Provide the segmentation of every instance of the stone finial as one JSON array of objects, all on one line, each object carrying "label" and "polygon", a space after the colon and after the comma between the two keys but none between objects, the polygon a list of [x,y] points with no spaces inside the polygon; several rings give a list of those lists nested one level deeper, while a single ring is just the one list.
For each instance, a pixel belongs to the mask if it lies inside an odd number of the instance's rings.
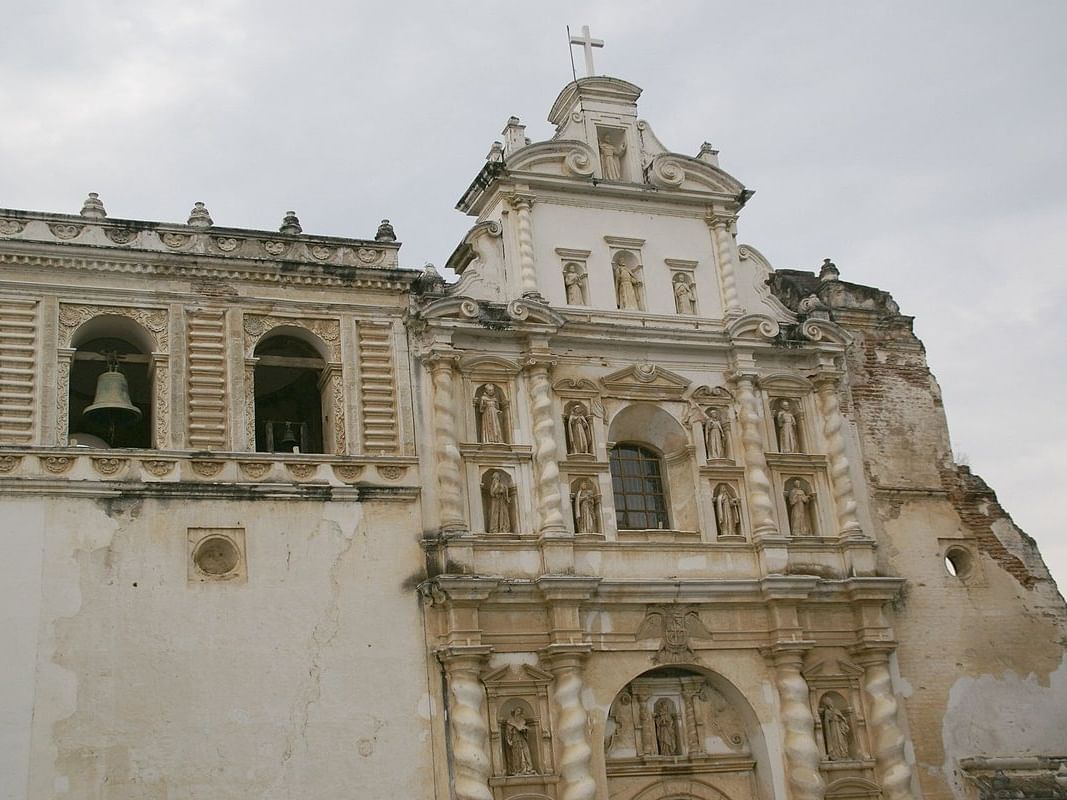
[{"label": "stone finial", "polygon": [[279,228],[279,231],[284,234],[298,234],[302,233],[302,227],[294,211],[287,211]]},{"label": "stone finial", "polygon": [[187,222],[188,225],[198,227],[209,227],[213,225],[213,221],[203,202],[195,202]]},{"label": "stone finial", "polygon": [[395,230],[388,219],[383,219],[378,228],[375,237],[375,241],[386,242],[396,242],[396,237]]},{"label": "stone finial", "polygon": [[81,209],[80,215],[87,218],[105,218],[107,214],[104,206],[97,192],[90,192]]},{"label": "stone finial", "polygon": [[494,141],[491,146],[490,150],[486,156],[486,161],[490,163],[503,163],[505,152],[502,144],[498,141]]},{"label": "stone finial", "polygon": [[823,259],[823,262],[818,275],[820,282],[825,282],[838,280],[840,276],[840,272],[834,263],[829,258]]},{"label": "stone finial", "polygon": [[704,141],[701,145],[696,158],[713,166],[719,167],[719,161],[718,157],[719,151],[713,147],[711,143]]},{"label": "stone finial", "polygon": [[515,116],[510,116],[505,127],[501,132],[504,137],[504,155],[509,156],[513,153],[526,146],[529,142],[525,134],[525,126],[521,124],[520,119]]}]

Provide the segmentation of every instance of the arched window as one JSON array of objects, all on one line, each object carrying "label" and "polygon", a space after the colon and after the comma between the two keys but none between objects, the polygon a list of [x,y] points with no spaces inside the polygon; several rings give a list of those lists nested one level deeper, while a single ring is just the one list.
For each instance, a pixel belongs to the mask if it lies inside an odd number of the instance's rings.
[{"label": "arched window", "polygon": [[256,450],[262,452],[323,453],[323,434],[322,401],[320,384],[325,364],[322,357],[313,346],[293,336],[277,335],[265,339],[255,349],[256,362],[254,378],[255,396],[255,426]]},{"label": "arched window", "polygon": [[653,450],[635,443],[619,443],[610,450],[610,465],[617,522],[618,529],[634,530],[670,528],[667,504],[662,477],[663,473],[660,456]]},{"label": "arched window", "polygon": [[152,396],[153,392],[149,361],[152,347],[145,332],[133,322],[124,318],[103,315],[91,320],[79,329],[72,341],[75,351],[70,369],[68,403],[68,440],[73,446],[111,448],[152,448]]}]

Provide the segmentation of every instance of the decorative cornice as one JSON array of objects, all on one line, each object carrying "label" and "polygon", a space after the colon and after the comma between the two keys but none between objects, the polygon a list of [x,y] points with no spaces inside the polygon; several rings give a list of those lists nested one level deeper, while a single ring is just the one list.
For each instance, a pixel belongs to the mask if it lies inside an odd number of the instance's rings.
[{"label": "decorative cornice", "polygon": [[421,272],[398,268],[387,270],[379,269],[380,275],[361,270],[353,274],[350,269],[333,275],[320,266],[320,272],[314,273],[306,271],[296,272],[269,271],[265,269],[237,268],[232,265],[220,265],[216,267],[204,264],[202,256],[188,264],[170,261],[158,263],[140,261],[130,262],[109,259],[0,252],[0,264],[78,271],[151,275],[174,279],[217,278],[256,283],[375,289],[404,293]]}]

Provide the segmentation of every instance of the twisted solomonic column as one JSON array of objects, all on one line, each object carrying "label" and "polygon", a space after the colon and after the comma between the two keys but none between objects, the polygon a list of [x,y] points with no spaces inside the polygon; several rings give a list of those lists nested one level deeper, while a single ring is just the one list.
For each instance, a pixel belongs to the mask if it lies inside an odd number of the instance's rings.
[{"label": "twisted solomonic column", "polygon": [[491,765],[488,753],[488,726],[483,709],[485,694],[479,673],[491,648],[481,646],[447,648],[437,654],[445,668],[448,680],[450,732],[451,736],[453,781],[456,800],[493,800],[493,795],[488,783],[491,773]]},{"label": "twisted solomonic column", "polygon": [[548,370],[551,362],[541,359],[530,358],[526,362],[529,374],[534,436],[534,466],[536,473],[539,529],[542,535],[560,535],[566,532],[562,510],[562,494],[560,490],[560,474],[558,464],[558,451],[550,381]]},{"label": "twisted solomonic column", "polygon": [[776,682],[781,706],[781,722],[784,733],[784,747],[791,800],[823,800],[825,788],[820,771],[821,754],[814,733],[814,718],[811,710],[809,688],[801,672],[804,651],[793,649],[775,651]]},{"label": "twisted solomonic column", "polygon": [[837,391],[837,376],[824,374],[816,377],[815,382],[823,423],[823,432],[827,443],[830,474],[839,530],[841,537],[862,535],[862,531],[857,515],[857,504],[850,472],[850,466],[846,453],[843,431],[844,423]]},{"label": "twisted solomonic column", "polygon": [[596,796],[596,783],[591,771],[592,750],[587,737],[588,717],[580,698],[583,687],[581,665],[588,648],[579,645],[577,649],[570,649],[554,652],[548,657],[550,669],[555,676],[554,697],[558,712],[556,733],[560,746],[560,773],[562,780],[561,800],[593,800]]},{"label": "twisted solomonic column", "polygon": [[898,704],[893,690],[888,658],[888,647],[862,649],[856,656],[857,663],[864,667],[863,686],[871,705],[867,723],[871,734],[878,777],[886,800],[913,800],[911,768],[905,758],[905,736],[898,723]]},{"label": "twisted solomonic column", "polygon": [[534,200],[530,195],[515,194],[509,198],[509,202],[516,214],[519,257],[520,287],[522,296],[540,300],[540,295],[538,289],[534,255],[531,211]]},{"label": "twisted solomonic column", "polygon": [[730,377],[736,388],[736,395],[739,405],[739,420],[744,451],[744,461],[749,508],[752,519],[754,536],[776,536],[779,532],[775,519],[771,484],[765,455],[763,436],[760,426],[760,407],[755,385],[755,376],[747,373],[736,372]]},{"label": "twisted solomonic column", "polygon": [[457,441],[457,427],[454,400],[454,384],[453,357],[446,355],[434,354],[428,359],[433,385],[433,413],[434,447],[437,458],[437,468],[440,521],[442,532],[458,532],[467,530],[462,508],[461,457]]},{"label": "twisted solomonic column", "polygon": [[716,216],[709,219],[708,223],[713,232],[718,258],[725,316],[738,316],[743,313],[736,286],[736,271],[732,238],[730,227],[733,218],[729,217]]}]

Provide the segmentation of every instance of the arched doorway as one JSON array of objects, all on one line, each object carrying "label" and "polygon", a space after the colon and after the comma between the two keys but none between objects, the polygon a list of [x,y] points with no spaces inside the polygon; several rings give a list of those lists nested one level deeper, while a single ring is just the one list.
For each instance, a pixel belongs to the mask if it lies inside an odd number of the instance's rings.
[{"label": "arched doorway", "polygon": [[752,800],[769,797],[765,745],[753,710],[736,688],[717,673],[690,666],[661,666],[635,677],[615,695],[605,727],[604,756],[609,796],[614,800]]}]

